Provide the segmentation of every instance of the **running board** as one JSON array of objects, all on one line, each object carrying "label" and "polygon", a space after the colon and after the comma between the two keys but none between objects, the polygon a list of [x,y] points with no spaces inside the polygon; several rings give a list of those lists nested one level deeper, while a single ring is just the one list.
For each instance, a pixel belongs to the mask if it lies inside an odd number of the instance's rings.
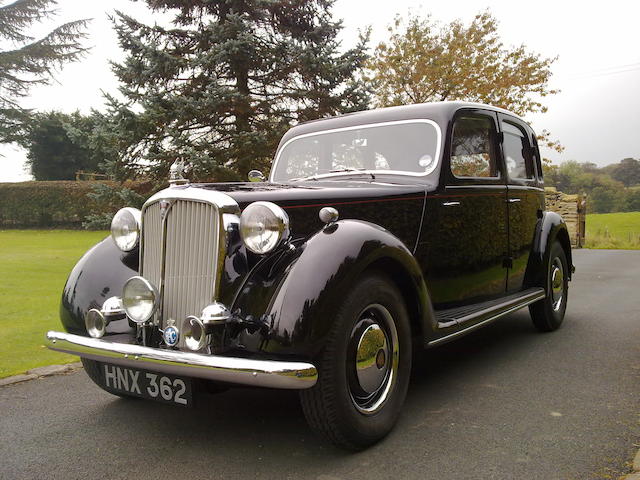
[{"label": "running board", "polygon": [[437,311],[435,312],[438,323],[438,329],[448,328],[473,323],[467,327],[437,339],[427,342],[427,347],[435,346],[449,341],[464,335],[493,321],[505,315],[509,314],[538,301],[546,297],[544,289],[540,288],[531,288],[512,295],[498,299],[473,305],[451,309]]}]

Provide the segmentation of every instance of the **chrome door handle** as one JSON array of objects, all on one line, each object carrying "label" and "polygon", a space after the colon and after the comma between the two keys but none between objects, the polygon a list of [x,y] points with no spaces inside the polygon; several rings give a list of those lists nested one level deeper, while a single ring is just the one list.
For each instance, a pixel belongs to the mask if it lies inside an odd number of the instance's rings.
[{"label": "chrome door handle", "polygon": [[521,199],[519,198],[512,198],[508,199],[508,202],[511,203],[517,203],[521,201]]},{"label": "chrome door handle", "polygon": [[460,202],[458,201],[451,201],[447,202],[443,202],[442,205],[445,206],[459,206],[460,204]]}]

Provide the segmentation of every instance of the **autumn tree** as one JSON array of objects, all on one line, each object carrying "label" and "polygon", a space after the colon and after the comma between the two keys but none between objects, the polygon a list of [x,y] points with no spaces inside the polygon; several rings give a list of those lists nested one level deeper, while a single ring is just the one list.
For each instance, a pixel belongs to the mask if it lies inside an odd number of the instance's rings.
[{"label": "autumn tree", "polygon": [[429,16],[425,19],[412,15],[405,21],[397,16],[394,25],[389,28],[390,38],[377,46],[369,64],[377,105],[384,106],[450,100],[461,100],[487,103],[507,109],[521,115],[532,112],[547,111],[538,98],[557,93],[547,85],[551,76],[550,67],[555,58],[543,58],[522,46],[511,48],[505,47],[499,38],[496,20],[488,11],[477,15],[467,27],[459,20],[440,26],[432,21]]},{"label": "autumn tree", "polygon": [[78,60],[86,51],[81,42],[85,35],[86,20],[79,20],[62,24],[40,38],[36,38],[29,33],[31,28],[37,24],[55,16],[56,0],[16,0],[10,3],[0,0],[0,40],[3,46],[0,50],[0,143],[12,142],[20,139],[29,116],[29,112],[20,107],[20,100],[28,95],[32,86],[46,84],[52,80],[56,69],[66,63]]},{"label": "autumn tree", "polygon": [[170,164],[180,155],[192,165],[191,177],[197,179],[223,179],[244,178],[251,168],[267,168],[282,133],[293,123],[368,107],[368,96],[357,74],[365,59],[365,37],[353,48],[341,52],[337,37],[342,24],[332,20],[330,12],[333,0],[275,0],[267,1],[235,0],[146,0],[149,7],[171,21],[166,25],[146,25],[120,12],[114,19],[120,45],[127,54],[125,61],[113,67],[126,102],[109,101],[110,115],[103,117],[106,133],[122,147],[120,159],[112,159],[119,176],[142,172],[164,179]]},{"label": "autumn tree", "polygon": [[[469,26],[458,20],[441,26],[428,17],[410,16],[405,20],[398,16],[389,28],[390,38],[377,46],[368,64],[369,76],[374,93],[374,101],[377,106],[386,106],[437,101],[458,100],[485,103],[504,108],[522,116],[528,113],[543,112],[547,110],[541,100],[545,97],[559,92],[549,87],[549,81],[552,74],[550,68],[556,58],[544,58],[526,49],[524,45],[517,47],[507,47],[501,42],[498,32],[498,21],[488,12],[477,14]],[[550,133],[544,130],[539,135],[539,143],[561,152],[564,148],[550,137]]]}]

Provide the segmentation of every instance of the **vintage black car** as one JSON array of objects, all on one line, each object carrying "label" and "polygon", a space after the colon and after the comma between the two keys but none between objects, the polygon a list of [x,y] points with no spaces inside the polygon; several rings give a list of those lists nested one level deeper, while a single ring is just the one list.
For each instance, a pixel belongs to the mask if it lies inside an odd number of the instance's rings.
[{"label": "vintage black car", "polygon": [[573,271],[570,240],[561,216],[545,210],[541,161],[535,134],[528,124],[507,111],[480,104],[447,102],[380,109],[304,123],[289,130],[279,144],[268,182],[254,170],[248,183],[191,184],[183,178],[179,161],[172,168],[171,186],[148,198],[141,211],[126,207],[114,216],[111,236],[90,249],[73,269],[62,295],[61,320],[66,332],[47,332],[48,347],[81,356],[87,374],[104,390],[117,395],[149,398],[179,405],[191,405],[194,392],[205,385],[214,388],[235,384],[298,390],[309,425],[339,446],[359,450],[381,439],[393,428],[405,400],[414,349],[441,345],[528,305],[535,328],[550,332],[561,325],[567,304],[568,282]]}]

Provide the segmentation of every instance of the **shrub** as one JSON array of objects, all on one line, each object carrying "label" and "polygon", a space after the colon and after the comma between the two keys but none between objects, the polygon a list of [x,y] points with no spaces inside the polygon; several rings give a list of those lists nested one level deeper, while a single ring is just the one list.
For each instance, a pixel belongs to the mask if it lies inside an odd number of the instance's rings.
[{"label": "shrub", "polygon": [[[31,228],[36,227],[59,228],[81,228],[84,219],[91,215],[111,215],[119,208],[126,205],[130,198],[125,196],[106,202],[97,196],[89,196],[100,183],[107,187],[120,188],[115,182],[40,181],[15,183],[0,183],[0,228]],[[144,198],[148,197],[152,192],[151,184],[144,182],[129,182],[125,187],[136,192]]]}]

